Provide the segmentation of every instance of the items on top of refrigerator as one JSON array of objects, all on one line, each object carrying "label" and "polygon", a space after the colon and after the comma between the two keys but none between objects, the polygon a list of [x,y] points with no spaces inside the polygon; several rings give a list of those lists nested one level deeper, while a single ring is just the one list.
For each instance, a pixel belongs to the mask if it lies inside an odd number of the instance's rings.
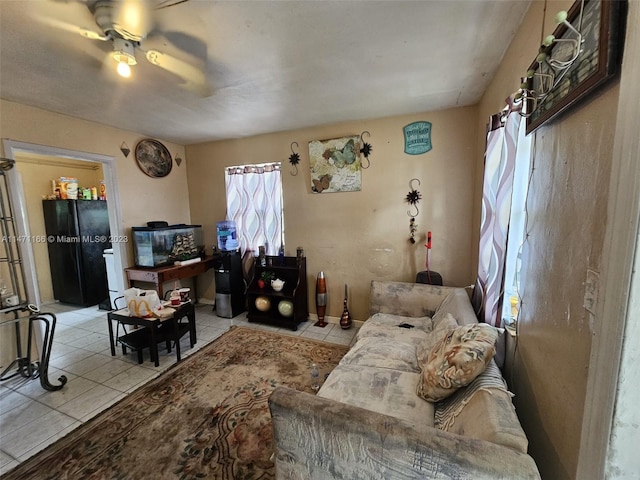
[{"label": "items on top of refrigerator", "polygon": [[78,178],[68,177],[60,177],[55,180],[51,180],[51,193],[42,196],[44,200],[67,199],[96,200],[106,200],[106,188],[104,180],[100,181],[99,186],[94,185],[85,187],[79,186]]},{"label": "items on top of refrigerator", "polygon": [[58,188],[60,199],[78,199],[78,178],[60,177],[58,181]]}]

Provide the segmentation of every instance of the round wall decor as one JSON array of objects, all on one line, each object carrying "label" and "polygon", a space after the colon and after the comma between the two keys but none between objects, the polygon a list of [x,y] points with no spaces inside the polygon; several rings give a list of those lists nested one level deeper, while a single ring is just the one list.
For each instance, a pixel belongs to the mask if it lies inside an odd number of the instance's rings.
[{"label": "round wall decor", "polygon": [[142,139],[137,145],[135,149],[135,157],[139,167],[146,175],[156,178],[167,176],[170,172],[172,168],[172,159],[170,154],[166,147],[159,141],[152,139]]}]

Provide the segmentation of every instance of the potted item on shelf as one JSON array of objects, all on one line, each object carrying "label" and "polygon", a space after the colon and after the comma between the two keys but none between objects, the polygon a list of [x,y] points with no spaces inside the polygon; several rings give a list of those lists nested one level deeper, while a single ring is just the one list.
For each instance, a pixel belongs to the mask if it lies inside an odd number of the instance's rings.
[{"label": "potted item on shelf", "polygon": [[275,279],[275,275],[274,272],[268,271],[264,271],[260,274],[260,278],[258,280],[258,284],[259,288],[265,288],[266,285],[270,285],[271,281]]}]

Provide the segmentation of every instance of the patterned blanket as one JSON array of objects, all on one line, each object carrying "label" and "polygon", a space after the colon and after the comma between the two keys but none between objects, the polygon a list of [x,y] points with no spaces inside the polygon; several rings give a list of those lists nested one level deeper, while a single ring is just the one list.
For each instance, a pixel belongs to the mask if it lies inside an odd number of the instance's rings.
[{"label": "patterned blanket", "polygon": [[459,389],[453,394],[447,398],[435,404],[435,414],[434,427],[447,431],[455,423],[455,419],[478,391],[486,391],[491,394],[492,389],[500,390],[508,393],[507,386],[496,363],[492,360],[487,366],[484,372],[477,377],[467,386]]}]

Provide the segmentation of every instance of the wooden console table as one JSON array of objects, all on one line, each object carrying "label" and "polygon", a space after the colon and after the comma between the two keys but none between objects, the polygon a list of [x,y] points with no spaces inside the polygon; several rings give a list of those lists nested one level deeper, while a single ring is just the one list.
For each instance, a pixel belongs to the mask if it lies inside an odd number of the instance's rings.
[{"label": "wooden console table", "polygon": [[[164,296],[163,283],[173,281],[195,277],[205,272],[214,266],[215,260],[214,256],[207,256],[199,262],[181,266],[166,266],[153,268],[143,267],[133,267],[125,268],[125,274],[127,279],[128,287],[133,287],[135,281],[153,283],[158,294],[162,300]],[[194,284],[192,300],[196,303],[198,299],[197,292],[197,279],[194,279]]]}]

